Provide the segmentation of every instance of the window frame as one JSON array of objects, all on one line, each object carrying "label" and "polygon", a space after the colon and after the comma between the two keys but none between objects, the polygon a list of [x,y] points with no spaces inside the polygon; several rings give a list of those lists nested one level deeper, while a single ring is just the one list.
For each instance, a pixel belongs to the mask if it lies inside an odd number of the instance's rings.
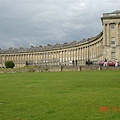
[{"label": "window frame", "polygon": [[111,45],[115,45],[116,44],[115,39],[115,37],[112,37],[111,40]]},{"label": "window frame", "polygon": [[110,25],[111,30],[114,30],[115,29],[115,25],[116,24],[112,23]]},{"label": "window frame", "polygon": [[111,52],[111,60],[115,60],[115,52]]}]

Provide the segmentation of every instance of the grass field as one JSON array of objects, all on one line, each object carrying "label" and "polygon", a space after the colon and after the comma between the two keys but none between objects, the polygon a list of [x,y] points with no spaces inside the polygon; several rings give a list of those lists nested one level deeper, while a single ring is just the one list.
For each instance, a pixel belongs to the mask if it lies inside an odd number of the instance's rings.
[{"label": "grass field", "polygon": [[32,73],[12,73],[0,74],[0,120],[120,120],[120,71],[83,71],[79,72],[54,72]]}]

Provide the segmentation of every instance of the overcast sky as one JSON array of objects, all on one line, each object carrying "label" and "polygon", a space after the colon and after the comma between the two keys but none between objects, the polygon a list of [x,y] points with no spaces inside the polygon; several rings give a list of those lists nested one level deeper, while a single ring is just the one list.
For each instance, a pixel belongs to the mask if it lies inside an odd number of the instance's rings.
[{"label": "overcast sky", "polygon": [[37,46],[51,44],[53,45],[57,43],[62,43],[66,42],[70,43],[74,40],[79,41],[83,39],[84,38],[89,38],[89,37],[98,35],[102,30],[102,26],[101,19],[103,13],[109,13],[118,10],[120,10],[120,0],[0,0],[0,48],[4,49],[8,49],[10,47],[17,48],[21,47],[28,48],[32,45],[33,46]]}]

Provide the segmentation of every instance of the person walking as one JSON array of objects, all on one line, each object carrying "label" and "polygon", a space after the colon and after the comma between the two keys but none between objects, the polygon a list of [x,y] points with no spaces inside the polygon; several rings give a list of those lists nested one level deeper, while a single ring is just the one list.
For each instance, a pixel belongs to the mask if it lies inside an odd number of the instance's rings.
[{"label": "person walking", "polygon": [[74,65],[74,60],[72,60],[72,64]]},{"label": "person walking", "polygon": [[116,67],[118,67],[118,59],[116,59],[115,66]]},{"label": "person walking", "polygon": [[104,64],[103,66],[107,66],[107,59],[105,57]]}]

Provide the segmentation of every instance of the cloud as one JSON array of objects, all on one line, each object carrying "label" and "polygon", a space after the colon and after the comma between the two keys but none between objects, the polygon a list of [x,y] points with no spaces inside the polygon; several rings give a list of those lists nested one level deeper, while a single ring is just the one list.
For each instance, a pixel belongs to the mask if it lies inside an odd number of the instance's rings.
[{"label": "cloud", "polygon": [[43,45],[59,43],[68,42],[72,42],[72,40],[75,40],[79,41],[85,38],[98,35],[102,30],[102,26],[100,18],[101,17],[103,13],[112,12],[120,8],[119,1],[120,0],[110,0],[108,1],[98,0],[56,0],[10,0],[12,1],[7,0],[1,0],[0,3],[0,39],[1,45],[0,43],[0,48],[5,48],[14,47],[18,48],[21,46],[25,47],[29,47],[32,45],[36,46]]}]

